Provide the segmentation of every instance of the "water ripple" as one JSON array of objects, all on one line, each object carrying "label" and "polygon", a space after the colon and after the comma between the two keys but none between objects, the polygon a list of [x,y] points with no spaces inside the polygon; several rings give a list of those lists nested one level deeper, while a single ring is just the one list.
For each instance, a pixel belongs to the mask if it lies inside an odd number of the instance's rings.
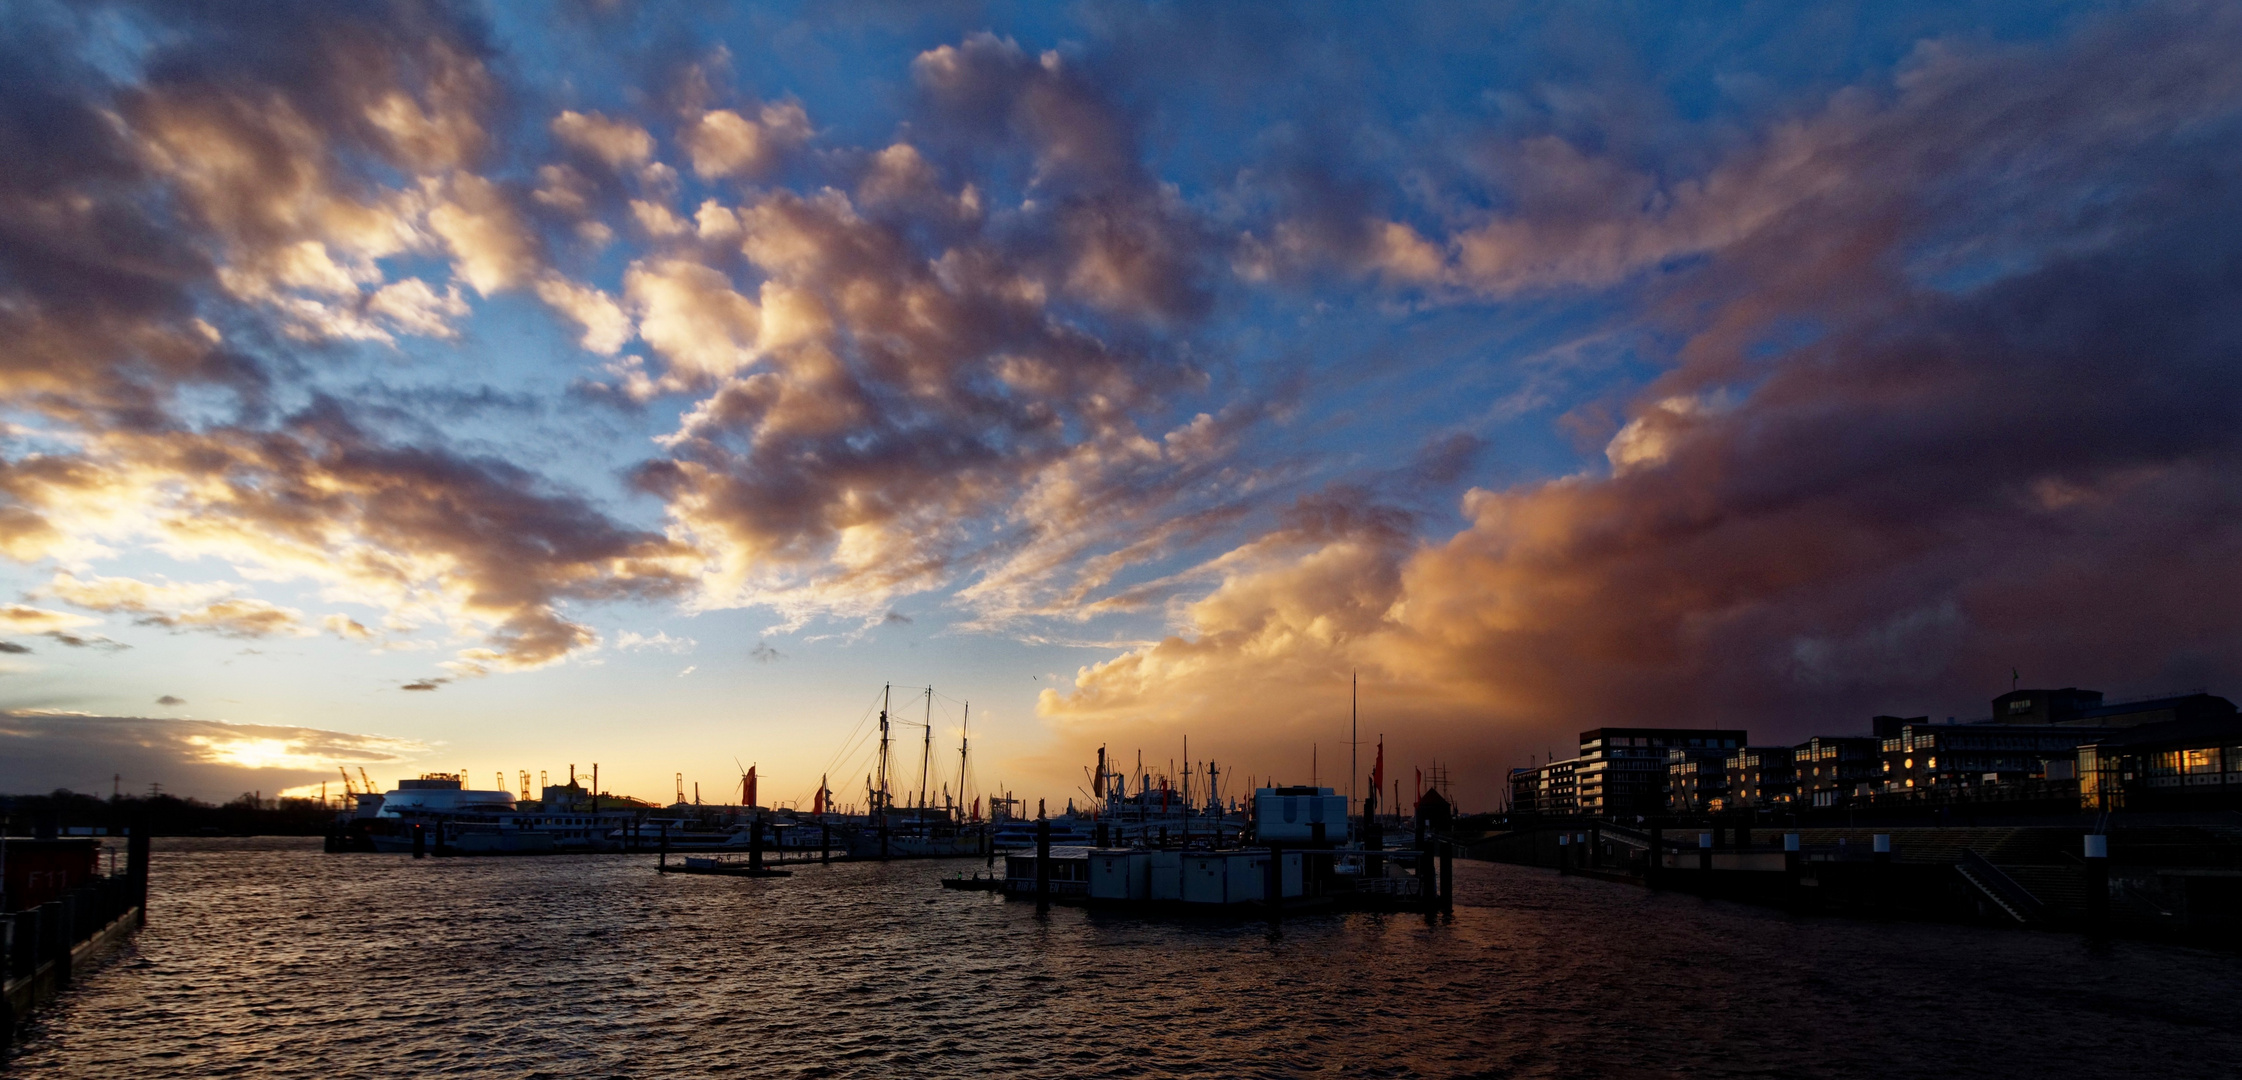
[{"label": "water ripple", "polygon": [[95,970],[39,1021],[9,1067],[13,1075],[96,1078],[445,1075],[513,1077],[890,1076],[1559,1077],[2225,1076],[2242,1051],[2232,1012],[2242,973],[2232,957],[2155,945],[2094,946],[2066,936],[1808,918],[1506,867],[1464,864],[1453,918],[1361,914],[1292,919],[1276,931],[1250,919],[1162,922],[1062,908],[1040,921],[1029,906],[935,886],[950,864],[839,864],[765,882],[655,875],[650,858],[589,856],[487,861],[320,854],[315,840],[173,840],[159,845],[150,925],[127,954]]}]

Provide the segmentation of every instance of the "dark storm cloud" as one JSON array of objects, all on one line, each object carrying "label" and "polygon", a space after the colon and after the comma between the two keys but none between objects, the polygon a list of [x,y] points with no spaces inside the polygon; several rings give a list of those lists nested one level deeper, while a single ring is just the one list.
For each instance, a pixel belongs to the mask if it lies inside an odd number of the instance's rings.
[{"label": "dark storm cloud", "polygon": [[1776,739],[1854,727],[1872,711],[1972,712],[2016,665],[2065,683],[2151,689],[2173,679],[2242,681],[2242,611],[2206,599],[2242,590],[2242,377],[2242,149],[2242,18],[2232,8],[2181,6],[2108,17],[2049,47],[1923,45],[1890,85],[1843,91],[1816,115],[1777,126],[1707,174],[1646,201],[1641,179],[1584,151],[1530,140],[1513,148],[1525,188],[1566,200],[1487,221],[1441,242],[1448,284],[1483,293],[1598,285],[1654,273],[1653,310],[1683,342],[1666,373],[1630,403],[1606,450],[1613,471],[1468,495],[1469,528],[1430,548],[1340,517],[1321,544],[1290,530],[1225,557],[1222,586],[1189,609],[1191,633],[1084,670],[1072,694],[1043,701],[1055,718],[1160,715],[1163,700],[1223,701],[1231,711],[1313,703],[1281,683],[1361,664],[1415,738],[1455,740],[1462,715],[1498,720],[1518,754],[1597,721],[1738,722]]},{"label": "dark storm cloud", "polygon": [[104,716],[52,711],[0,710],[0,793],[44,793],[61,787],[86,792],[107,790],[111,776],[121,774],[124,785],[138,789],[157,782],[168,793],[218,800],[251,790],[274,791],[330,778],[339,764],[391,765],[428,749],[413,741],[287,725],[234,724],[210,721]]}]

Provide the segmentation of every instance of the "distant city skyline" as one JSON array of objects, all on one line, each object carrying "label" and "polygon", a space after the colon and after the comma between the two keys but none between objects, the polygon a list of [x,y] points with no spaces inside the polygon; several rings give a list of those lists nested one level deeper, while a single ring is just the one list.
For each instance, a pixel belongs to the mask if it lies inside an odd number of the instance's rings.
[{"label": "distant city skyline", "polygon": [[714,802],[753,764],[768,804],[862,799],[865,718],[891,682],[902,719],[929,723],[939,780],[971,711],[975,796],[1079,799],[1096,746],[1164,770],[1189,750],[1232,776],[1345,785],[1350,672],[1361,673],[1361,740],[1386,739],[1388,776],[1443,763],[1467,810],[1499,802],[1507,769],[1596,727],[1724,726],[1776,743],[1865,731],[1872,714],[1974,717],[2011,686],[2242,690],[2242,63],[2242,8],[2195,4],[1898,4],[1695,13],[1577,6],[669,5],[15,4],[0,18],[0,791],[306,792],[363,768],[378,780],[465,769],[472,785],[599,766],[605,789],[665,801],[680,775]]}]

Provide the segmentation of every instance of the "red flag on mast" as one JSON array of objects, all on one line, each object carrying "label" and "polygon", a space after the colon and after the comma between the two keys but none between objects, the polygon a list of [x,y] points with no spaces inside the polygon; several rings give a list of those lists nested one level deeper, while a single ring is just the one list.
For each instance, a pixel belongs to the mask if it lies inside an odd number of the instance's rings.
[{"label": "red flag on mast", "polygon": [[1383,744],[1381,739],[1378,744],[1374,767],[1369,786],[1373,797],[1382,790],[1384,783],[1383,760]]},{"label": "red flag on mast", "polygon": [[742,780],[742,805],[746,807],[756,806],[757,788],[756,766],[750,766]]},{"label": "red flag on mast", "polygon": [[827,787],[826,778],[821,775],[821,784],[813,799],[813,814],[822,814],[826,812],[827,806]]},{"label": "red flag on mast", "polygon": [[1412,810],[1413,814],[1420,810],[1423,793],[1423,774],[1421,768],[1416,768],[1415,773],[1415,800]]}]

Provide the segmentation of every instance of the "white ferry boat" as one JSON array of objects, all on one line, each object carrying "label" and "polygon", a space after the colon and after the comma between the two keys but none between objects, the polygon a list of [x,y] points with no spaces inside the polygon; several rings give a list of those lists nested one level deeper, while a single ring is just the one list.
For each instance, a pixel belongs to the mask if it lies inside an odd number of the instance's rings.
[{"label": "white ferry boat", "polygon": [[623,842],[617,838],[639,817],[632,809],[589,811],[587,794],[577,785],[547,787],[541,800],[523,801],[508,791],[468,789],[457,775],[434,773],[399,782],[396,789],[377,796],[361,796],[353,824],[361,827],[376,852],[408,852],[414,850],[416,827],[424,850],[463,854],[528,854],[622,850]]}]

